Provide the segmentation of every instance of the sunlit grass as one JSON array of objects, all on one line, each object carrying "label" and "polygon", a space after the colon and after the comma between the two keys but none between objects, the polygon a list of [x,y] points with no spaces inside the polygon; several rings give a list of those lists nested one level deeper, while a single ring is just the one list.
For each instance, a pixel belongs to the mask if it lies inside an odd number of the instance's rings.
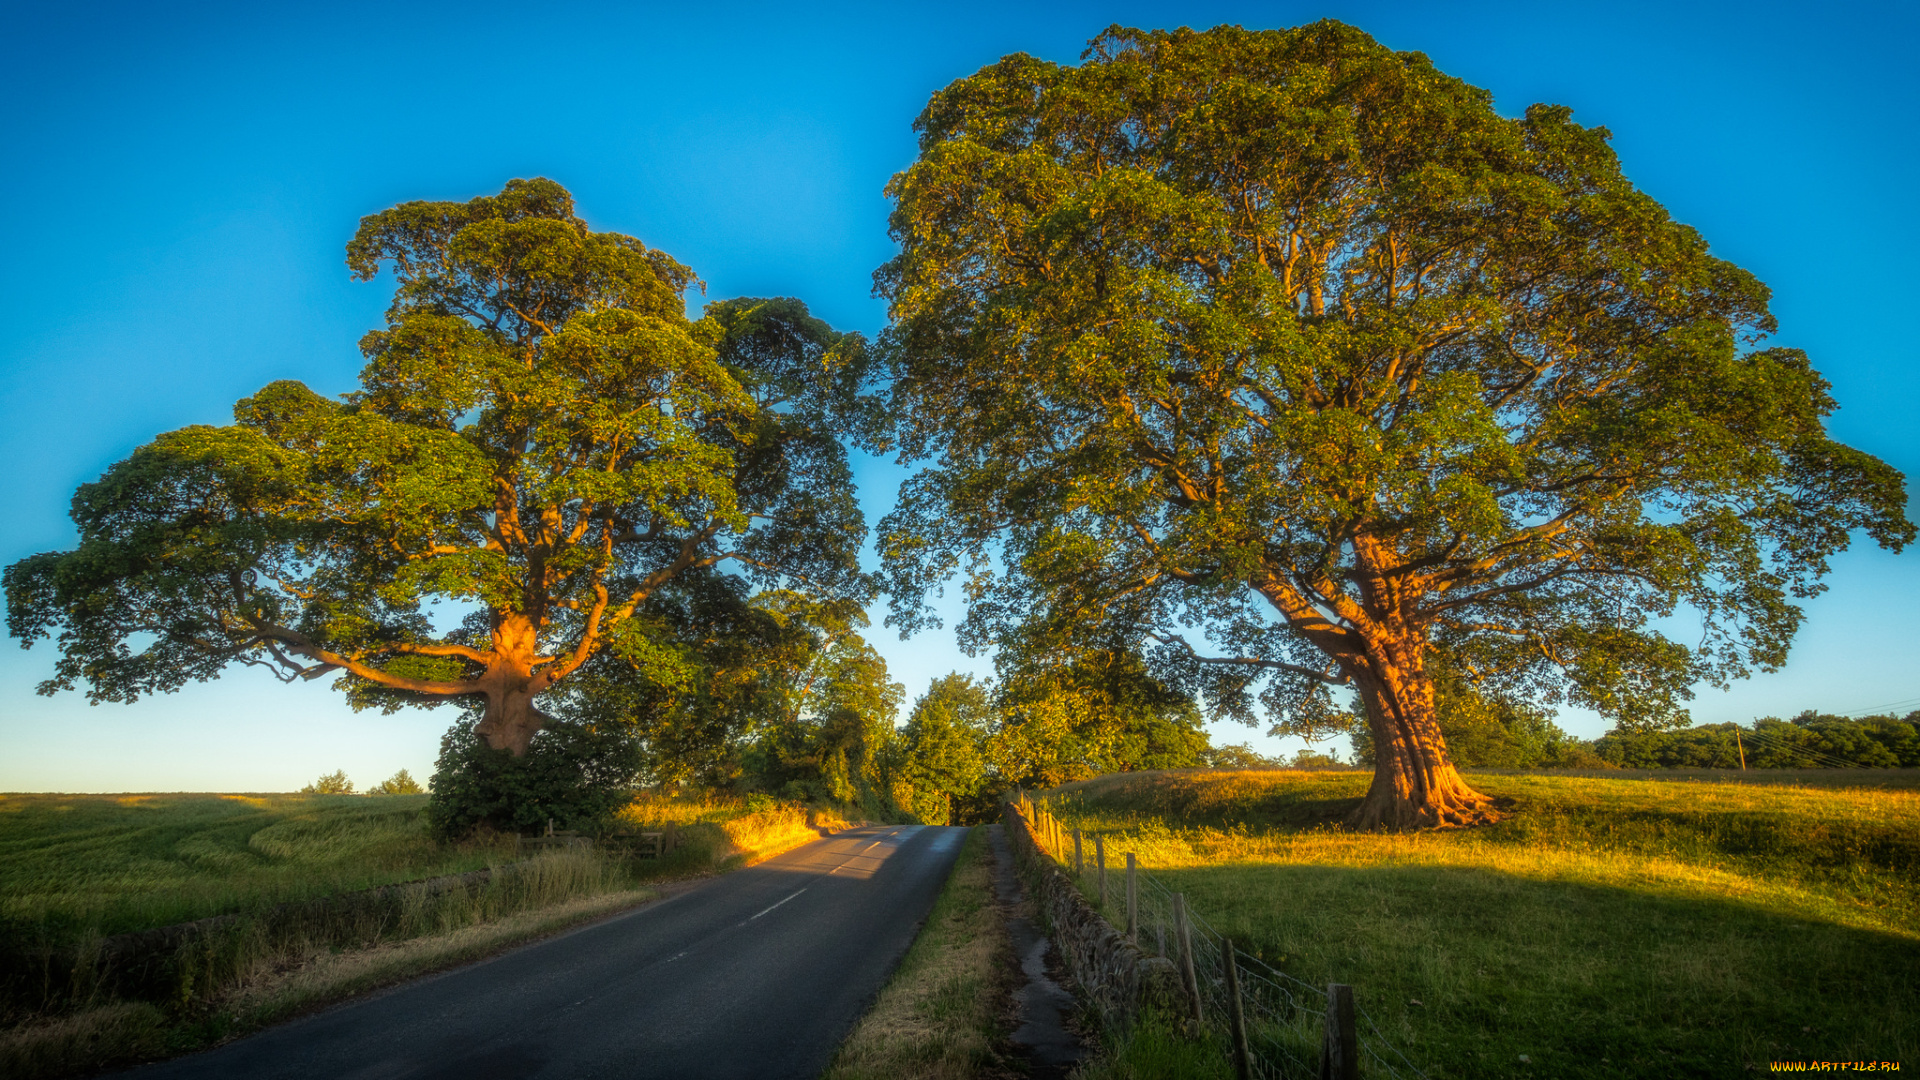
[{"label": "sunlit grass", "polygon": [[1110,863],[1130,852],[1220,930],[1306,982],[1351,982],[1372,1019],[1432,1075],[1505,1076],[1727,1075],[1781,1057],[1920,1060],[1920,905],[1920,789],[1883,783],[1851,788],[1795,782],[1752,783],[1475,774],[1474,785],[1506,801],[1506,818],[1490,828],[1399,834],[1351,833],[1329,824],[1366,789],[1365,773],[1132,774],[1067,785],[1045,799],[1066,823],[1106,834]]},{"label": "sunlit grass", "polygon": [[709,851],[708,860],[749,865],[820,837],[823,830],[840,831],[851,824],[844,812],[834,809],[811,809],[783,803],[757,807],[745,800],[712,795],[696,795],[671,798],[643,795],[636,798],[616,815],[616,826],[633,830],[654,828],[671,823],[680,829],[680,843],[701,845]]}]

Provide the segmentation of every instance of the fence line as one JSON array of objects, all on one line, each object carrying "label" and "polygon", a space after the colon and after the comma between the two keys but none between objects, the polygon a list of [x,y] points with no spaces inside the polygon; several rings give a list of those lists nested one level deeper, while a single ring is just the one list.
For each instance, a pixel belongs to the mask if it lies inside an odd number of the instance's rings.
[{"label": "fence line", "polygon": [[[1407,1080],[1426,1077],[1382,1031],[1343,987],[1319,987],[1292,976],[1235,946],[1174,890],[1135,864],[1131,853],[1126,855],[1128,881],[1124,901],[1140,953],[1173,961],[1182,969],[1183,992],[1192,996],[1185,1012],[1199,1014],[1199,1023],[1226,1036],[1222,1041],[1231,1058],[1235,1042],[1244,1037],[1247,1048],[1245,1077],[1272,1080],[1325,1077],[1346,1080],[1363,1075]],[[1075,854],[1086,850],[1080,830],[1066,827],[1046,809],[1016,789],[1007,796],[1007,809],[1022,820],[1036,849],[1058,867],[1084,896],[1086,874],[1102,872],[1105,863],[1089,868]],[[1347,1038],[1353,1040],[1355,1058],[1330,1071],[1340,1059],[1339,1017],[1344,1011],[1336,996],[1353,1003]],[[1230,1032],[1234,1003],[1227,968],[1230,947],[1242,1019],[1238,1033]],[[1106,854],[1105,836],[1096,835],[1091,846],[1098,857]],[[1191,983],[1184,971],[1190,962]]]}]

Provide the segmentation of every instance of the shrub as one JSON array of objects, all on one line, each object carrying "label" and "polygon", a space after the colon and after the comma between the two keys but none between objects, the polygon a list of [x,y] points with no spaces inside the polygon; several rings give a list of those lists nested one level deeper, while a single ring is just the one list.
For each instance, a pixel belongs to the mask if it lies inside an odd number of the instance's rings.
[{"label": "shrub", "polygon": [[302,788],[301,794],[350,794],[354,792],[354,785],[342,769],[322,776],[313,783]]},{"label": "shrub", "polygon": [[368,790],[369,795],[421,794],[423,790],[407,769],[403,768],[391,777]]},{"label": "shrub", "polygon": [[550,819],[559,828],[592,830],[624,805],[644,763],[642,749],[629,732],[622,728],[557,721],[536,735],[523,758],[487,746],[463,720],[444,735],[431,786],[427,817],[436,836],[455,839],[483,826],[504,832],[543,828]]},{"label": "shrub", "polygon": [[1259,754],[1243,743],[1208,748],[1201,752],[1201,760],[1206,768],[1220,770],[1271,770],[1287,767],[1285,761]]},{"label": "shrub", "polygon": [[1321,770],[1347,768],[1346,763],[1341,760],[1337,751],[1325,752],[1316,751],[1311,748],[1301,748],[1286,766],[1298,770]]}]

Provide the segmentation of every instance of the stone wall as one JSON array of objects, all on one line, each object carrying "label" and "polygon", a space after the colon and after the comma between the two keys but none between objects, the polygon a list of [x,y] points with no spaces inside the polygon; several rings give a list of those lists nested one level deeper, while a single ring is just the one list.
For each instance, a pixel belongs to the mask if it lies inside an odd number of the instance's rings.
[{"label": "stone wall", "polygon": [[1031,826],[1016,806],[1003,803],[1003,818],[1019,871],[1049,930],[1051,938],[1083,997],[1097,1008],[1108,1025],[1123,1026],[1130,1022],[1144,995],[1165,994],[1166,981],[1173,976],[1173,965],[1162,958],[1145,956],[1087,902],[1073,882],[1043,850]]}]

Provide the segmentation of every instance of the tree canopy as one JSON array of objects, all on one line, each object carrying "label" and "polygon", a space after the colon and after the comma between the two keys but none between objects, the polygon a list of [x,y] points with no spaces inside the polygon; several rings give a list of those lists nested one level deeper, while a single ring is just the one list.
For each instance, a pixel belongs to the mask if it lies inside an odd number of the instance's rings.
[{"label": "tree canopy", "polygon": [[[488,743],[523,754],[546,718],[533,702],[599,655],[614,657],[666,685],[685,681],[689,656],[648,605],[685,576],[725,569],[763,587],[796,586],[823,600],[871,598],[873,584],[856,563],[865,532],[843,445],[873,432],[865,342],[834,331],[794,300],[726,300],[689,319],[684,294],[698,283],[691,269],[627,236],[590,230],[558,183],[515,179],[497,195],[460,202],[409,202],[363,219],[346,256],[361,281],[390,271],[395,287],[385,326],[363,337],[360,388],[335,400],[295,382],[276,382],[236,405],[232,426],[191,426],[159,436],[74,496],[77,548],[30,557],[6,569],[9,631],[25,645],[57,633],[60,658],[43,694],[83,685],[93,701],[124,701],[214,676],[232,663],[266,667],[285,681],[335,675],[357,705],[476,703]],[[431,605],[443,601],[465,619],[450,633],[437,628]]]},{"label": "tree canopy", "polygon": [[[1855,530],[1896,551],[1913,538],[1899,472],[1828,437],[1829,387],[1801,352],[1776,343],[1766,288],[1625,179],[1605,129],[1578,125],[1564,106],[1533,105],[1518,119],[1497,114],[1487,93],[1334,21],[1288,30],[1106,31],[1074,67],[1014,54],[936,93],[918,121],[919,157],[890,184],[898,255],[875,276],[892,316],[888,347],[904,454],[934,462],[907,483],[881,534],[897,622],[910,629],[930,619],[920,599],[958,569],[970,573],[968,639],[1109,637],[1148,649],[1162,678],[1245,716],[1257,691],[1281,726],[1306,731],[1342,720],[1325,688],[1351,685],[1363,703],[1375,753],[1375,782],[1352,822],[1400,827],[1486,820],[1491,805],[1458,778],[1435,720],[1429,650],[1441,647],[1469,683],[1514,701],[1589,705],[1627,728],[1684,722],[1688,687],[1782,665],[1806,599]],[[1663,620],[1686,608],[1705,630],[1692,645],[1668,637]]]},{"label": "tree canopy", "polygon": [[1083,648],[1062,651],[1045,658],[1019,652],[1017,648],[1005,650],[1000,661],[1004,677],[998,697],[1001,717],[989,749],[995,772],[1009,783],[1042,788],[1110,773],[1150,769],[1188,768],[1202,765],[1210,742],[1202,726],[1202,713],[1191,696],[1153,677],[1138,652]]}]

